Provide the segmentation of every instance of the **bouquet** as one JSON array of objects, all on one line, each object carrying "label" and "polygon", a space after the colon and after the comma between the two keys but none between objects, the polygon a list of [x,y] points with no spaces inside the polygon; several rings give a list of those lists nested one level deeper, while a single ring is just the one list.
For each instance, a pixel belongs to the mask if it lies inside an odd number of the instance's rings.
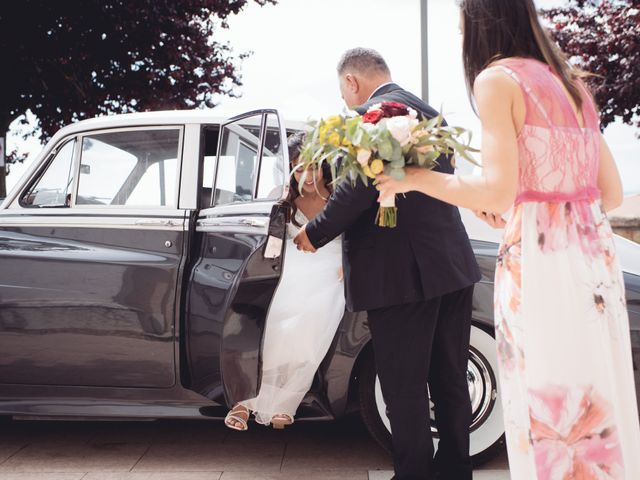
[{"label": "bouquet", "polygon": [[[435,167],[440,156],[455,153],[475,163],[469,155],[469,151],[476,151],[469,146],[471,138],[470,132],[462,128],[443,126],[442,114],[430,120],[419,120],[415,110],[401,103],[393,102],[384,102],[372,105],[363,116],[351,111],[309,123],[311,127],[301,151],[300,159],[305,172],[312,166],[321,167],[326,161],[330,166],[335,184],[348,180],[355,184],[359,180],[366,184],[382,172],[398,180],[405,177],[404,167],[410,165],[431,169]],[[381,203],[376,220],[380,227],[395,227],[397,223],[397,210],[394,199]]]}]

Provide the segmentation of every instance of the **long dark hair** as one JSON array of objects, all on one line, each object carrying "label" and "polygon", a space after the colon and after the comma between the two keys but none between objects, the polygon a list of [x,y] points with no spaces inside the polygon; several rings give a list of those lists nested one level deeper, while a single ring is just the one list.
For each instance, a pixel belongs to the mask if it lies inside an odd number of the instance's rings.
[{"label": "long dark hair", "polygon": [[[289,136],[288,141],[288,150],[291,174],[290,177],[289,189],[286,201],[290,209],[290,218],[292,223],[298,227],[303,226],[295,219],[298,208],[295,201],[300,195],[299,184],[294,175],[293,170],[299,158],[301,149],[307,132],[299,131]],[[333,189],[331,184],[332,178],[330,167],[326,162],[322,164],[323,182],[328,191],[332,193]]]},{"label": "long dark hair", "polygon": [[571,67],[565,56],[551,39],[540,23],[533,0],[460,0],[463,26],[463,61],[467,87],[471,98],[475,79],[489,64],[501,58],[516,57],[534,58],[548,65],[559,77],[580,111],[582,104],[582,97],[578,79],[586,75],[582,72]]}]

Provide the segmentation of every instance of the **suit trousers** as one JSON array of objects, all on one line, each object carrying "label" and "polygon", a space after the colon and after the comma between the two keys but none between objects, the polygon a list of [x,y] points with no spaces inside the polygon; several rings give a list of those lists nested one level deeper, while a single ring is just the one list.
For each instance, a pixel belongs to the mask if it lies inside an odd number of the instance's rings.
[{"label": "suit trousers", "polygon": [[[395,476],[395,480],[472,480],[472,468],[469,453],[469,430],[472,416],[467,380],[473,287],[471,286],[448,294],[424,301],[368,311],[368,322],[371,333],[377,370],[391,425]],[[429,393],[434,406],[435,423],[438,429],[439,439],[438,450],[435,458],[430,426]]]}]

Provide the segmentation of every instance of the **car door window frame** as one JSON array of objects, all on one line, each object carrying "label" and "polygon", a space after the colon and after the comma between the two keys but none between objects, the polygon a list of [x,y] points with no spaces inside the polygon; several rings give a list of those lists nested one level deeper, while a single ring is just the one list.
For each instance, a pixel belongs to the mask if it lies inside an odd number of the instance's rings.
[{"label": "car door window frame", "polygon": [[[243,113],[231,118],[220,125],[220,133],[218,143],[213,182],[212,199],[212,203],[208,208],[220,208],[248,204],[272,204],[274,199],[263,198],[257,199],[260,173],[265,149],[266,136],[269,115],[274,115],[278,122],[278,127],[282,143],[281,148],[281,161],[283,162],[284,180],[286,186],[290,175],[288,153],[286,146],[287,134],[285,126],[281,117],[278,111],[274,109],[263,109]],[[253,168],[253,177],[251,197],[251,201],[239,201],[220,204],[215,204],[215,194],[218,183],[218,176],[223,143],[224,131],[234,124],[239,124],[242,120],[260,116],[259,134],[259,138],[249,132],[248,133],[256,138],[258,147],[257,158]],[[239,137],[238,144],[247,143],[242,141],[242,137]]]},{"label": "car door window frame", "polygon": [[[74,200],[74,196],[77,180],[77,173],[76,164],[79,153],[79,137],[76,133],[60,139],[50,151],[46,155],[45,159],[33,172],[30,179],[25,183],[25,187],[20,190],[14,198],[14,200],[20,208],[31,210],[44,209],[68,209],[72,207]],[[70,142],[75,142],[73,148],[71,161],[72,181],[70,192],[72,197],[68,205],[45,207],[38,205],[25,205],[22,201],[23,197],[35,186],[41,181],[61,151]]]},{"label": "car door window frame", "polygon": [[[88,131],[77,134],[77,142],[76,147],[78,148],[74,172],[76,176],[74,186],[71,202],[71,208],[93,210],[117,209],[136,210],[177,210],[179,205],[181,172],[184,155],[184,137],[185,129],[183,124],[172,124],[170,125],[157,125],[126,127],[120,127]],[[82,145],[85,137],[93,137],[105,133],[113,133],[133,131],[139,131],[142,130],[146,131],[153,130],[178,130],[178,142],[176,164],[176,174],[173,198],[172,203],[167,205],[102,205],[76,204],[76,201],[79,188]],[[133,171],[127,175],[126,183]]]}]

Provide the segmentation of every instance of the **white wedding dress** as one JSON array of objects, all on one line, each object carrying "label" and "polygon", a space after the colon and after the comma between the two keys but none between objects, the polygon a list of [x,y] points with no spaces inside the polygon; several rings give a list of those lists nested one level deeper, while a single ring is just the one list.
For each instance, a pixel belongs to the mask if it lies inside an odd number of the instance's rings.
[{"label": "white wedding dress", "polygon": [[[285,414],[293,418],[299,405],[311,386],[318,367],[329,349],[345,310],[345,302],[342,275],[342,247],[340,236],[314,253],[307,253],[297,250],[293,240],[299,229],[291,223],[287,225],[287,235],[282,276],[268,313],[262,353],[263,364],[262,379],[258,397],[239,402],[253,412],[258,423],[269,425],[274,415]],[[295,217],[299,224],[306,224],[308,220],[299,209]]]}]

